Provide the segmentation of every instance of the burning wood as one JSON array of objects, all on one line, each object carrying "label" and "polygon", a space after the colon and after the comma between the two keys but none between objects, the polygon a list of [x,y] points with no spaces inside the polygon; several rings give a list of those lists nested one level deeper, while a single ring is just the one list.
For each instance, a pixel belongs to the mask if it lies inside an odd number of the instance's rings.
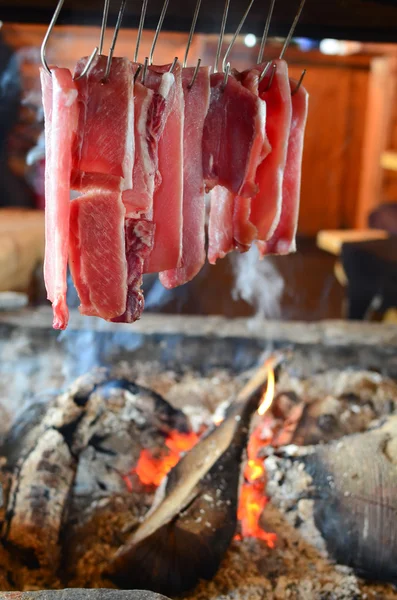
[{"label": "burning wood", "polygon": [[[202,578],[208,579],[214,575],[235,532],[237,521],[237,505],[240,474],[236,466],[240,464],[246,444],[251,417],[258,406],[258,397],[269,376],[269,372],[274,375],[267,361],[254,375],[237,397],[236,402],[231,404],[222,423],[207,433],[180,461],[171,471],[158,490],[153,506],[138,529],[118,551],[112,561],[110,576],[121,587],[136,585],[150,586],[157,591],[174,594],[189,590]],[[270,405],[269,393],[262,399]],[[258,510],[253,518],[258,520],[260,515]],[[272,395],[275,386],[269,388]]]}]

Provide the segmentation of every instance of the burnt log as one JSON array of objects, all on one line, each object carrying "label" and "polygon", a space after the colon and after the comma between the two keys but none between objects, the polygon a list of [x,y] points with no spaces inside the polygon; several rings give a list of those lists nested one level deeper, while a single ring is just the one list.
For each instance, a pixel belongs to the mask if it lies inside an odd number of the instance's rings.
[{"label": "burnt log", "polygon": [[84,544],[78,543],[73,535],[78,529],[79,518],[87,519],[87,513],[95,517],[95,508],[101,500],[119,495],[130,496],[123,476],[129,473],[135,465],[143,447],[161,449],[170,430],[189,431],[189,423],[184,414],[167,403],[160,395],[125,379],[114,379],[107,370],[99,369],[73,383],[68,390],[46,406],[31,407],[18,420],[8,435],[0,452],[4,459],[4,473],[11,481],[6,497],[1,540],[15,564],[15,586],[20,589],[38,586],[42,588],[60,585],[61,566],[67,563],[71,540],[80,550]]},{"label": "burnt log", "polygon": [[268,478],[267,491],[272,503],[283,511],[288,519],[311,544],[336,562],[353,568],[357,574],[367,579],[397,583],[397,416],[391,416],[367,432],[347,436],[341,440],[323,445],[302,447],[288,446],[272,451],[267,449],[268,456],[265,461]]},{"label": "burnt log", "polygon": [[218,569],[236,531],[238,493],[240,478],[240,467],[246,445],[252,415],[257,409],[262,390],[267,381],[267,366],[259,369],[230,406],[222,423],[207,433],[180,461],[171,471],[158,490],[152,507],[141,524],[114,556],[108,572],[109,577],[120,587],[149,586],[156,591],[173,595],[193,589],[200,579],[211,579]]}]

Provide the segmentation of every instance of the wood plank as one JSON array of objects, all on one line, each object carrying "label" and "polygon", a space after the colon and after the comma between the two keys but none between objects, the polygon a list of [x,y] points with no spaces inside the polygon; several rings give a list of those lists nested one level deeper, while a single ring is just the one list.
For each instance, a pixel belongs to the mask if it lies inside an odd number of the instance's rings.
[{"label": "wood plank", "polygon": [[328,230],[320,231],[317,235],[317,246],[321,249],[337,256],[341,253],[341,250],[344,243],[359,242],[365,241],[387,239],[389,236],[387,232],[382,230],[366,229],[362,229],[360,230]]}]

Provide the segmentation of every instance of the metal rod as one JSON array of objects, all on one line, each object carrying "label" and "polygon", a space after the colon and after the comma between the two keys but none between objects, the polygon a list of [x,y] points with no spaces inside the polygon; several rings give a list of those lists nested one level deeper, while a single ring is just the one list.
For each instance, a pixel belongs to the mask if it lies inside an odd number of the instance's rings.
[{"label": "metal rod", "polygon": [[169,72],[171,73],[173,72],[178,61],[178,57],[175,57],[171,65]]},{"label": "metal rod", "polygon": [[295,88],[291,93],[292,97],[293,96],[299,91],[299,87],[300,88],[307,71],[305,68],[302,72],[302,73]]},{"label": "metal rod", "polygon": [[147,56],[146,58],[145,56],[144,63],[142,74],[142,80],[141,80],[143,85],[144,85],[147,72],[149,60]]},{"label": "metal rod", "polygon": [[184,69],[186,67],[188,55],[192,41],[197,21],[200,9],[201,3],[202,0],[197,0],[197,1],[194,14],[192,23],[188,39],[182,66],[183,66]]},{"label": "metal rod", "polygon": [[113,36],[112,42],[110,47],[105,73],[103,81],[106,82],[109,76],[114,51],[122,21],[126,4],[126,0],[122,0],[120,7],[118,16]]},{"label": "metal rod", "polygon": [[271,0],[271,2],[266,21],[262,37],[259,51],[258,55],[257,64],[258,64],[262,63],[263,59],[264,51],[266,44],[268,36],[271,20],[275,3],[275,0]]},{"label": "metal rod", "polygon": [[63,5],[64,0],[59,0],[56,8],[45,35],[41,47],[41,62],[44,68],[50,76],[51,72],[47,63],[46,58],[46,47],[51,33],[57,20]]},{"label": "metal rod", "polygon": [[169,0],[165,0],[163,6],[160,16],[159,20],[153,40],[149,55],[149,65],[152,65],[153,60],[153,56],[155,48],[163,23],[165,17],[169,2]]},{"label": "metal rod", "polygon": [[224,76],[224,81],[223,79],[222,89],[224,89],[226,87],[228,79],[230,72],[230,63],[227,63],[226,67],[225,65]]},{"label": "metal rod", "polygon": [[214,73],[218,73],[218,65],[220,57],[225,30],[227,18],[230,2],[230,0],[226,0],[225,4],[224,9],[219,37],[214,67]]},{"label": "metal rod", "polygon": [[286,51],[287,50],[292,38],[297,24],[301,15],[306,0],[301,0],[301,2],[299,6],[297,14],[296,14],[290,30],[287,37],[285,41],[279,57],[282,60],[284,56]]},{"label": "metal rod", "polygon": [[258,83],[259,83],[263,80],[267,73],[272,63],[272,61],[269,61],[266,65],[262,71],[262,72],[259,77]]},{"label": "metal rod", "polygon": [[277,68],[277,64],[273,64],[272,69],[272,71],[270,75],[268,83],[266,87],[263,91],[266,92],[269,90],[272,84]]},{"label": "metal rod", "polygon": [[110,0],[105,0],[103,14],[102,18],[102,22],[100,34],[99,47],[99,55],[102,55],[103,46],[104,42],[104,38],[106,30],[108,15],[110,3]]},{"label": "metal rod", "polygon": [[198,73],[201,63],[201,58],[199,58],[194,72],[191,81],[187,87],[189,89],[191,89],[197,77]]},{"label": "metal rod", "polygon": [[96,46],[88,59],[86,64],[79,76],[72,78],[76,81],[80,80],[83,77],[87,74],[98,52],[99,48],[97,47]]},{"label": "metal rod", "polygon": [[[250,2],[241,20],[225,53],[222,63],[222,71],[225,72],[226,65],[227,63],[227,59],[240,32],[249,13],[251,8],[254,1],[255,0],[250,0]],[[225,86],[227,82],[227,78],[226,81]]]},{"label": "metal rod", "polygon": [[135,50],[134,57],[134,62],[136,63],[138,59],[139,48],[145,20],[148,2],[148,0],[143,0],[140,18],[138,30]]}]

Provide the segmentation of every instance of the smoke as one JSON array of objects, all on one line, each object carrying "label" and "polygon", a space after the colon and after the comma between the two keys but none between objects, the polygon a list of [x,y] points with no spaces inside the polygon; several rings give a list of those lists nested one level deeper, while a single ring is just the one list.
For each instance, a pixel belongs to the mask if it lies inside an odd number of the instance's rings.
[{"label": "smoke", "polygon": [[256,246],[252,246],[250,250],[243,254],[235,255],[232,262],[235,279],[235,284],[231,294],[235,300],[242,299],[253,307],[257,318],[277,319],[281,317],[280,301],[284,288],[284,281],[271,259],[267,258],[260,260],[258,251]]}]

